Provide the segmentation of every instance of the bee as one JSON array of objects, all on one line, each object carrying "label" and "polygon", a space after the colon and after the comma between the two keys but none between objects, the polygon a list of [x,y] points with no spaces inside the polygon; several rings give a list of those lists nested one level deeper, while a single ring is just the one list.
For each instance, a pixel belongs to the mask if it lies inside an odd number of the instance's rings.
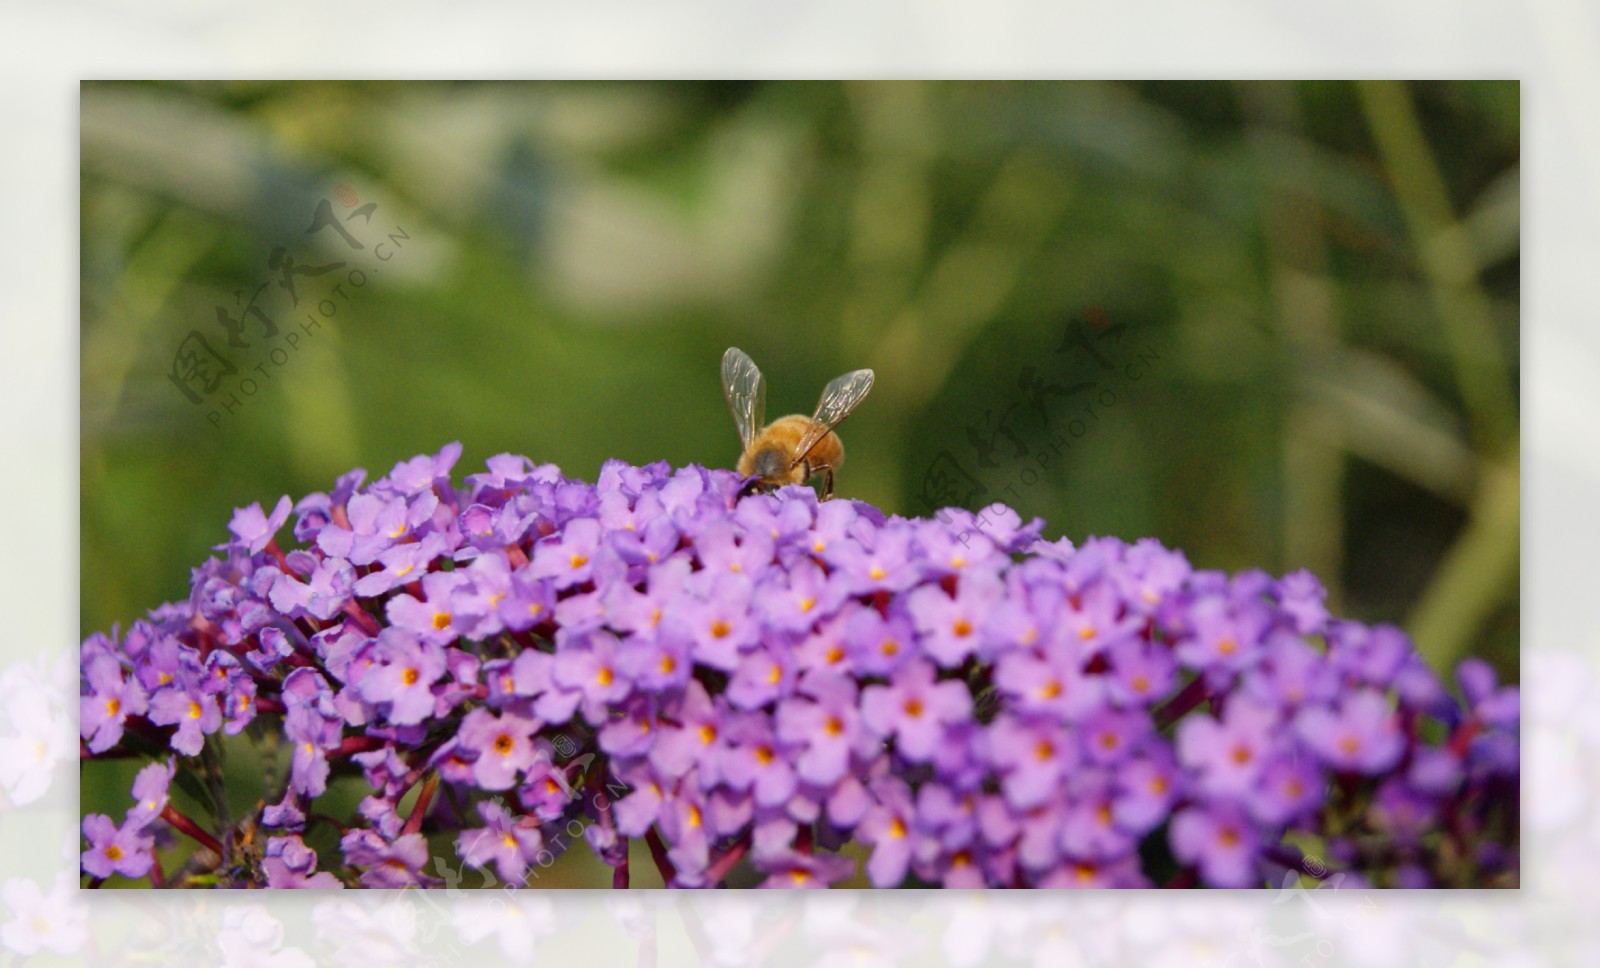
[{"label": "bee", "polygon": [[739,348],[730,347],[723,356],[721,367],[723,390],[738,430],[743,451],[735,468],[740,475],[758,478],[757,487],[772,488],[787,484],[804,484],[820,473],[824,478],[822,500],[832,497],[834,472],[842,466],[845,451],[835,430],[871,390],[875,375],[871,369],[856,370],[837,377],[825,386],[813,416],[788,415],[764,426],[765,380],[753,360]]}]

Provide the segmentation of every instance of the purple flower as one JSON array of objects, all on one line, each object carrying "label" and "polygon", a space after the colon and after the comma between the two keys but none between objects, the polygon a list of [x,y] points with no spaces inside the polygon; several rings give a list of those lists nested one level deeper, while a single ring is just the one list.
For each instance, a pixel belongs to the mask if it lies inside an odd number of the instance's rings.
[{"label": "purple flower", "polygon": [[370,888],[401,888],[426,885],[432,880],[421,872],[429,861],[428,844],[420,833],[406,834],[390,842],[369,829],[351,828],[342,839],[340,845],[347,864],[363,869],[360,879],[363,885]]},{"label": "purple flower", "polygon": [[149,720],[160,725],[174,725],[176,730],[171,740],[172,749],[192,757],[200,752],[206,734],[214,733],[222,725],[222,715],[215,696],[204,691],[201,686],[200,673],[191,666],[181,668],[177,681],[153,694],[149,703]]},{"label": "purple flower", "polygon": [[[189,596],[153,610],[124,637],[89,636],[80,653],[80,717],[86,753],[111,752],[128,724],[170,726],[174,751],[196,755],[212,731],[281,731],[289,752],[287,788],[253,818],[273,832],[260,868],[269,887],[339,887],[301,838],[340,825],[341,869],[370,888],[428,885],[429,844],[520,885],[530,864],[580,841],[612,867],[646,834],[676,887],[721,883],[735,861],[777,887],[823,886],[850,876],[859,856],[870,884],[1034,887],[1251,886],[1282,874],[1300,844],[1314,844],[1353,884],[1515,884],[1518,854],[1515,811],[1521,697],[1478,660],[1461,665],[1457,700],[1399,630],[1332,619],[1314,576],[1193,571],[1182,553],[1150,540],[1039,540],[1042,527],[1001,506],[908,520],[796,486],[749,496],[735,473],[607,461],[595,486],[517,456],[499,455],[458,492],[448,477],[461,446],[406,461],[369,486],[359,470],[294,506],[296,548],[275,544],[289,507],[239,509],[222,554],[194,570]],[[196,763],[175,756],[142,768],[122,827],[101,815],[84,819],[89,877],[148,869],[172,782]],[[220,868],[219,885],[253,885],[246,867]]]},{"label": "purple flower", "polygon": [[1390,705],[1380,694],[1368,689],[1363,689],[1345,698],[1334,707],[1318,706],[1305,708],[1295,717],[1294,728],[1297,735],[1328,764],[1338,770],[1374,774],[1388,770],[1398,762],[1404,752],[1404,739]]},{"label": "purple flower", "polygon": [[860,827],[860,835],[864,843],[874,847],[867,864],[867,874],[874,887],[887,888],[898,886],[904,879],[911,861],[916,838],[913,832],[916,814],[908,786],[902,782],[887,780],[875,787],[876,803],[868,812]]},{"label": "purple flower", "polygon": [[1264,768],[1258,780],[1256,793],[1248,798],[1245,802],[1253,818],[1268,826],[1282,826],[1292,821],[1321,804],[1324,798],[1326,783],[1320,772],[1307,756],[1278,756]]},{"label": "purple flower", "polygon": [[[429,567],[448,547],[448,540],[443,534],[434,532],[417,541],[392,546],[379,553],[374,564],[382,567],[354,580],[353,589],[356,594],[363,597],[378,596],[421,578]],[[313,592],[318,591],[318,577],[314,573],[312,581]],[[329,559],[324,562],[342,563],[341,559]]]},{"label": "purple flower", "polygon": [[381,632],[370,655],[373,663],[355,685],[363,699],[374,704],[387,705],[387,719],[394,724],[416,724],[434,713],[435,698],[431,688],[444,674],[446,666],[445,653],[438,645],[421,640],[406,629],[390,628]]},{"label": "purple flower", "polygon": [[347,505],[348,527],[329,523],[317,535],[317,547],[329,556],[345,559],[357,566],[371,565],[379,555],[406,535],[415,523],[411,520],[412,511],[404,498],[382,496],[372,493],[352,495]]},{"label": "purple flower", "polygon": [[1255,601],[1233,602],[1219,595],[1204,597],[1192,607],[1188,624],[1191,634],[1176,646],[1177,658],[1186,665],[1195,668],[1239,669],[1249,664],[1255,657],[1268,627],[1269,614],[1265,606]]},{"label": "purple flower", "polygon": [[147,703],[145,691],[136,680],[126,677],[123,667],[104,640],[91,639],[85,643],[82,662],[83,676],[88,692],[80,697],[80,732],[92,753],[104,752],[120,741],[128,716],[146,713]]},{"label": "purple flower", "polygon": [[594,560],[599,553],[601,526],[599,520],[584,518],[568,522],[558,539],[553,536],[540,541],[535,548],[531,568],[533,578],[548,579],[556,590],[563,590],[588,581],[592,573]]},{"label": "purple flower", "polygon": [[552,678],[556,686],[581,694],[584,714],[593,723],[605,723],[608,710],[629,695],[632,684],[620,674],[618,659],[619,640],[611,633],[598,632],[585,636],[561,637],[555,657]]},{"label": "purple flower", "polygon": [[456,572],[429,572],[421,578],[423,597],[420,600],[406,592],[388,600],[387,615],[395,627],[410,631],[427,644],[438,647],[449,645],[457,639],[461,631],[452,612],[452,596],[468,580]]},{"label": "purple flower", "polygon": [[911,762],[928,761],[941,737],[945,726],[969,716],[972,708],[971,697],[965,685],[957,680],[938,681],[934,665],[922,660],[914,660],[900,668],[887,686],[869,686],[862,693],[861,711],[863,722],[880,737],[895,737],[897,751]]},{"label": "purple flower", "polygon": [[1218,887],[1232,888],[1255,887],[1261,883],[1255,860],[1260,847],[1257,833],[1239,809],[1226,802],[1216,802],[1205,808],[1190,808],[1178,812],[1173,819],[1170,836],[1173,853],[1180,861],[1197,866],[1206,883]]},{"label": "purple flower", "polygon": [[515,786],[517,774],[530,768],[540,756],[532,737],[539,730],[540,722],[509,712],[497,716],[483,707],[470,712],[462,722],[458,736],[463,749],[476,754],[474,777],[478,784],[486,790],[504,790]]},{"label": "purple flower", "polygon": [[922,637],[924,650],[945,669],[955,668],[978,650],[978,630],[984,615],[1000,598],[1002,590],[997,580],[987,573],[978,572],[963,577],[954,596],[949,595],[940,586],[922,586],[909,593],[907,607],[918,632]]},{"label": "purple flower", "polygon": [[476,867],[484,867],[493,862],[501,878],[509,884],[519,885],[524,883],[528,864],[535,859],[543,847],[543,839],[536,824],[527,823],[529,819],[513,818],[498,802],[487,801],[478,803],[478,811],[486,827],[464,830],[458,837],[457,843],[463,862]]},{"label": "purple flower", "polygon": [[1251,789],[1270,754],[1277,748],[1282,727],[1274,710],[1251,703],[1246,697],[1235,697],[1228,705],[1220,721],[1204,715],[1193,715],[1180,723],[1177,735],[1179,760],[1186,766],[1198,771],[1200,788],[1213,795],[1242,796]]},{"label": "purple flower", "polygon": [[779,704],[776,714],[777,735],[780,739],[802,749],[795,766],[799,777],[814,784],[828,785],[840,780],[848,768],[851,752],[858,742],[857,690],[853,681],[841,676],[813,671],[799,683],[799,695]]},{"label": "purple flower", "polygon": [[1514,726],[1520,721],[1520,691],[1513,687],[1497,688],[1497,678],[1492,667],[1482,659],[1470,658],[1458,664],[1456,675],[1472,715],[1490,725],[1503,727]]},{"label": "purple flower", "polygon": [[303,667],[291,672],[283,682],[282,699],[285,705],[284,735],[291,745],[291,790],[310,797],[318,796],[325,790],[329,767],[326,752],[340,744],[343,724],[335,710],[334,698],[325,679],[312,669]]},{"label": "purple flower", "polygon": [[723,763],[723,774],[730,786],[737,790],[751,790],[758,806],[774,806],[786,802],[795,791],[798,781],[790,752],[778,740],[768,719],[758,715],[744,715],[732,719],[724,731],[724,738],[730,746]]},{"label": "purple flower", "polygon": [[791,854],[768,863],[764,867],[770,874],[760,887],[767,888],[800,889],[829,887],[832,883],[848,879],[854,872],[854,864],[851,860],[836,856]]},{"label": "purple flower", "polygon": [[153,763],[142,768],[136,776],[131,790],[135,803],[128,813],[125,823],[138,828],[145,828],[161,815],[168,802],[168,790],[175,773],[175,758],[169,757],[165,763]]},{"label": "purple flower", "polygon": [[143,825],[130,818],[119,828],[107,815],[91,814],[83,818],[82,827],[90,847],[81,854],[82,869],[97,878],[106,878],[113,874],[120,874],[129,878],[141,878],[149,871],[154,859],[152,851],[154,839],[143,834]]},{"label": "purple flower", "polygon": [[247,507],[236,509],[228,528],[236,541],[214,547],[220,550],[235,544],[253,554],[260,552],[274,539],[276,533],[286,521],[293,504],[288,496],[282,496],[270,516],[264,513],[260,503],[253,503]]},{"label": "purple flower", "polygon": [[332,873],[316,871],[317,853],[304,844],[299,835],[269,838],[262,868],[267,877],[267,887],[274,889],[341,889],[345,886]]},{"label": "purple flower", "polygon": [[1050,800],[1063,776],[1078,763],[1077,745],[1061,725],[1039,717],[1025,719],[1003,713],[989,727],[986,734],[988,759],[1001,774],[1001,788],[1008,802],[1016,808],[1025,811],[1044,804]]}]

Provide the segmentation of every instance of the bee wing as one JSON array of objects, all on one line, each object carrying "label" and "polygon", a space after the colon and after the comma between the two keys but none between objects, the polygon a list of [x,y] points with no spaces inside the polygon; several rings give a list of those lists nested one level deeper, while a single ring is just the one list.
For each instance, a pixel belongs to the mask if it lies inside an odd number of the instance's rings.
[{"label": "bee wing", "polygon": [[850,372],[834,379],[824,388],[811,423],[797,444],[796,455],[790,467],[800,464],[817,444],[834,428],[844,421],[871,389],[875,378],[874,372],[868,368]]},{"label": "bee wing", "polygon": [[763,426],[765,403],[765,386],[762,374],[752,359],[737,347],[730,347],[724,354],[721,365],[721,376],[725,397],[737,427],[742,447],[748,448]]}]

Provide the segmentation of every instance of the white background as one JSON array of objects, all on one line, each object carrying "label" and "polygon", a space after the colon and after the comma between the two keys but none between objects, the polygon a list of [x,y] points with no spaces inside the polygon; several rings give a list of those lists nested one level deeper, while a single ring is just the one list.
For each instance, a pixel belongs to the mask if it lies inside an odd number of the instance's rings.
[{"label": "white background", "polygon": [[[4,472],[0,484],[0,767],[44,787],[28,804],[0,804],[0,958],[31,962],[434,964],[603,962],[609,964],[879,963],[932,958],[951,963],[1408,964],[1600,963],[1600,716],[1594,554],[1600,546],[1600,332],[1594,295],[1600,244],[1600,7],[1580,2],[1033,2],[670,2],[228,3],[200,0],[23,5],[0,0],[0,314]],[[74,684],[78,575],[77,534],[78,80],[88,78],[179,77],[1505,77],[1522,79],[1524,114],[1524,535],[1524,887],[1516,892],[879,893],[668,895],[657,893],[353,893],[289,897],[78,891]]]}]

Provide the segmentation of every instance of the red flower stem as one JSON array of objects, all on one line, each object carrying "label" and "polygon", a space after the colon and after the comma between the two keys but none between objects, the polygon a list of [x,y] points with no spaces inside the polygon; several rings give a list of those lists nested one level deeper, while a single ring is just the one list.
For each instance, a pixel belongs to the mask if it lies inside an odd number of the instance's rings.
[{"label": "red flower stem", "polygon": [[270,542],[266,545],[265,549],[277,562],[282,572],[286,575],[296,575],[295,571],[291,568],[287,562],[286,557],[278,545],[275,538],[268,541]]},{"label": "red flower stem", "polygon": [[429,805],[439,784],[440,779],[438,773],[431,773],[423,784],[412,810],[402,830],[402,835],[413,834],[420,830]]},{"label": "red flower stem", "polygon": [[1196,707],[1207,698],[1208,693],[1203,675],[1197,677],[1158,710],[1155,715],[1157,730],[1163,730]]},{"label": "red flower stem", "polygon": [[671,885],[675,879],[676,874],[675,867],[669,859],[667,850],[655,828],[651,827],[646,833],[646,841],[657,868],[663,879],[664,884]]},{"label": "red flower stem", "polygon": [[1195,888],[1198,882],[1196,871],[1192,868],[1185,868],[1177,874],[1162,887],[1167,888]]},{"label": "red flower stem", "polygon": [[808,856],[812,855],[813,851],[813,830],[810,824],[800,826],[796,842],[796,848],[802,854]]},{"label": "red flower stem", "polygon": [[722,853],[708,868],[706,872],[707,881],[711,884],[716,885],[721,883],[729,872],[745,855],[751,845],[751,835],[747,833]]},{"label": "red flower stem", "polygon": [[286,707],[280,700],[269,697],[264,697],[257,695],[255,702],[256,710],[258,714],[281,714],[286,712]]},{"label": "red flower stem", "polygon": [[223,846],[202,829],[192,820],[178,811],[169,803],[163,809],[161,817],[175,828],[198,842],[210,850],[216,853],[219,858],[225,858]]},{"label": "red flower stem", "polygon": [[622,854],[622,858],[619,864],[613,870],[613,889],[628,889],[630,880],[628,851],[628,838],[619,838]]},{"label": "red flower stem", "polygon": [[386,743],[382,739],[368,736],[354,736],[344,738],[339,746],[328,753],[329,758],[345,756],[356,753],[379,749]]},{"label": "red flower stem", "polygon": [[382,629],[376,620],[352,598],[345,603],[343,612],[358,624],[364,632],[371,636],[377,636]]},{"label": "red flower stem", "polygon": [[1464,756],[1472,740],[1481,731],[1483,724],[1476,717],[1468,719],[1459,726],[1449,740],[1449,750],[1458,757]]},{"label": "red flower stem", "polygon": [[102,877],[97,877],[91,879],[87,886],[88,889],[99,889],[104,883],[106,879]]}]

